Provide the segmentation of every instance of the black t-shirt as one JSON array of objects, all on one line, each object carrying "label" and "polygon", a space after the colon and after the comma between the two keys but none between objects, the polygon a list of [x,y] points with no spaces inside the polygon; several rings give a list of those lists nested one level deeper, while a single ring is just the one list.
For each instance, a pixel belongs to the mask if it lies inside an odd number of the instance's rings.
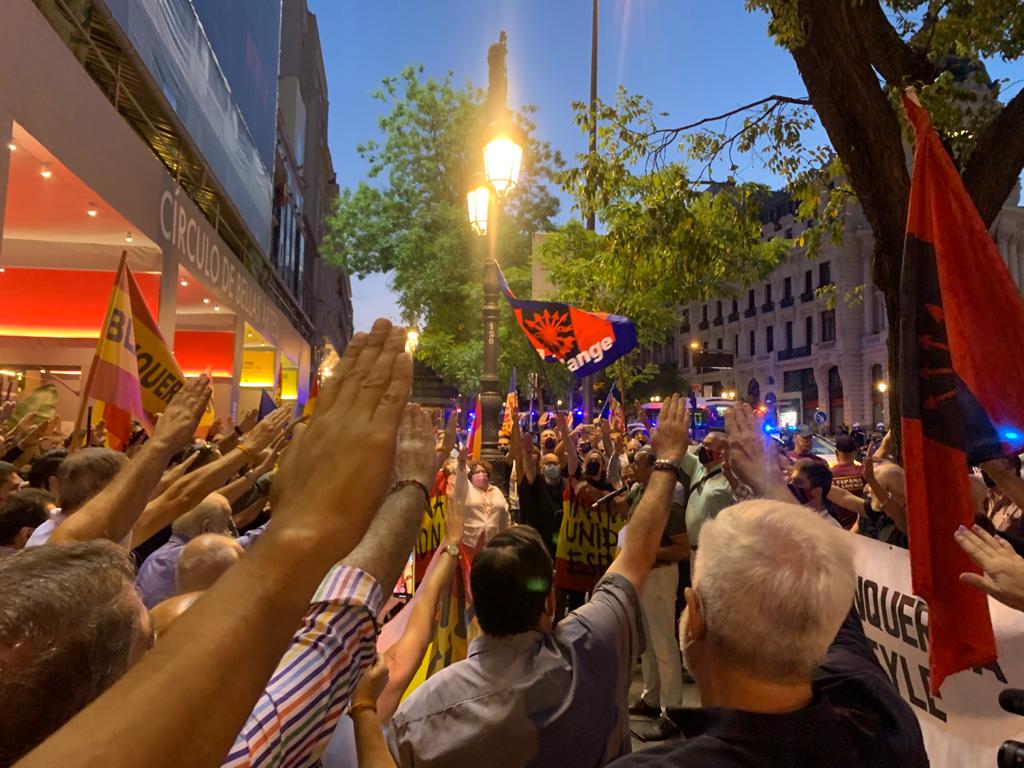
[{"label": "black t-shirt", "polygon": [[901,768],[926,768],[929,764],[918,721],[878,663],[864,635],[859,618],[851,611],[815,675],[813,699],[807,706],[787,714],[766,714],[726,708],[686,709],[669,711],[687,738],[627,756],[611,763],[616,766],[680,765],[689,768],[719,768],[764,766],[782,768],[847,768],[893,766]]},{"label": "black t-shirt", "polygon": [[519,481],[518,486],[520,520],[523,524],[532,526],[539,532],[554,559],[556,537],[560,527],[563,513],[563,501],[567,479],[561,477],[556,485],[551,485],[543,477],[539,471],[531,484],[525,477]]}]

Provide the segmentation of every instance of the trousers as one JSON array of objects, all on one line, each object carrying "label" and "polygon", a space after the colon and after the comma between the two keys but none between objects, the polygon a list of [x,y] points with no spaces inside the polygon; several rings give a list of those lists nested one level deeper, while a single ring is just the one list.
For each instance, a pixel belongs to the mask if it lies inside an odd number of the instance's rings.
[{"label": "trousers", "polygon": [[663,711],[668,707],[680,707],[682,698],[682,674],[681,655],[675,627],[675,611],[679,572],[675,564],[654,567],[647,580],[641,599],[641,605],[646,644],[641,658],[644,688],[640,699],[650,706],[660,706]]}]

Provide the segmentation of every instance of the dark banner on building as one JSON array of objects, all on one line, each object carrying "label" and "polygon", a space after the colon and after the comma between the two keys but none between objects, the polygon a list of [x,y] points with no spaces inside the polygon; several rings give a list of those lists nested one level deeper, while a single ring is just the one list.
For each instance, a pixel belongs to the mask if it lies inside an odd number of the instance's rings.
[{"label": "dark banner on building", "polygon": [[[272,165],[265,164],[199,20],[196,9],[189,0],[101,0],[195,145],[218,183],[264,253],[269,253],[272,228]],[[263,15],[235,12],[230,21],[244,29]],[[262,40],[265,34],[279,34],[280,16],[278,12],[273,33],[262,32],[257,37]],[[276,60],[266,77],[276,83]],[[276,99],[271,100],[268,93],[268,109],[275,115]],[[265,4],[254,0],[253,7]],[[254,59],[265,55],[261,50]],[[254,51],[258,41],[253,38]]]},{"label": "dark banner on building", "polygon": [[282,5],[281,0],[191,0],[230,88],[233,99],[240,110],[265,167],[272,169],[276,132],[277,91]]}]

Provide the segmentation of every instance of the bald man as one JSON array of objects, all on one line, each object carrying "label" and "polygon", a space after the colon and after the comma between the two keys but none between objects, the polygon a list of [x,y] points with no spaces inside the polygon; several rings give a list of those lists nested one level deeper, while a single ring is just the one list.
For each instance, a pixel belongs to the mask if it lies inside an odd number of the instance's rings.
[{"label": "bald man", "polygon": [[220,534],[202,534],[189,541],[182,549],[176,564],[176,581],[178,594],[207,590],[219,577],[245,553],[243,547],[232,537]]},{"label": "bald man", "polygon": [[727,437],[720,431],[709,431],[705,436],[696,454],[687,453],[682,462],[682,469],[690,479],[690,489],[686,512],[686,527],[691,553],[695,553],[699,545],[700,527],[708,520],[713,519],[724,509],[735,502],[730,483],[723,473],[723,464],[728,445]]}]

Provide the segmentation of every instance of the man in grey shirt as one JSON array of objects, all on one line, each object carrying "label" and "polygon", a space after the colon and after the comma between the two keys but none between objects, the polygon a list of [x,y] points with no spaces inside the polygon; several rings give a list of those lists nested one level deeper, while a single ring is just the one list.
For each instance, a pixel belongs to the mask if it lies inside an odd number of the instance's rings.
[{"label": "man in grey shirt", "polygon": [[388,736],[391,751],[399,765],[423,767],[460,765],[589,767],[602,765],[631,750],[627,696],[633,664],[643,647],[639,598],[656,557],[672,502],[677,466],[686,452],[688,419],[684,402],[676,395],[664,407],[653,446],[659,460],[630,524],[630,532],[621,553],[595,589],[590,601],[554,627],[551,622],[555,609],[551,558],[540,536],[530,527],[517,526],[495,537],[477,557],[472,566],[471,584],[477,616],[484,634],[471,644],[468,658],[432,676],[402,703],[393,718]]}]

